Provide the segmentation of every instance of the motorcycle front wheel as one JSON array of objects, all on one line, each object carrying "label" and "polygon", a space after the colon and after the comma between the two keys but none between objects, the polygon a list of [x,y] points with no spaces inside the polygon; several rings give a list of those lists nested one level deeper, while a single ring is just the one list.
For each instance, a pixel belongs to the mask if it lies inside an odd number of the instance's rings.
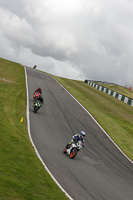
[{"label": "motorcycle front wheel", "polygon": [[77,154],[78,150],[74,147],[74,149],[73,147],[70,154],[70,158],[73,159]]},{"label": "motorcycle front wheel", "polygon": [[35,106],[34,109],[35,114],[38,110],[38,107]]}]

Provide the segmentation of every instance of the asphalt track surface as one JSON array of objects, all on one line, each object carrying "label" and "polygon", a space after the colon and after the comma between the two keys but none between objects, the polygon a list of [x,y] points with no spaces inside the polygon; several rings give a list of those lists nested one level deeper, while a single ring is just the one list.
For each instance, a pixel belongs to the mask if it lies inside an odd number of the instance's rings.
[{"label": "asphalt track surface", "polygon": [[[27,67],[26,69],[27,73],[29,96],[29,107],[30,125],[31,137],[42,159],[50,171],[58,182],[71,197],[75,200],[133,200],[133,165],[117,148],[110,140],[98,125],[80,105],[49,75]],[[85,140],[85,148],[81,150],[75,158],[71,159],[63,153],[63,148],[71,138],[73,134],[79,133],[83,129],[87,134]],[[33,92],[37,87],[41,87],[43,92],[44,103],[40,110],[35,114],[33,111]]]}]

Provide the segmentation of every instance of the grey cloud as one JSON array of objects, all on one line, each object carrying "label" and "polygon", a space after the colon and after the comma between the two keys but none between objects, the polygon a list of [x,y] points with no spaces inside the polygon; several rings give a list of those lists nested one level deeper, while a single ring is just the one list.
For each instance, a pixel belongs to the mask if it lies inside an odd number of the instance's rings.
[{"label": "grey cloud", "polygon": [[[132,76],[133,70],[132,66],[133,34],[132,20],[133,16],[133,5],[132,1],[100,0],[63,0],[65,1],[57,0],[54,1],[50,0],[37,0],[39,1],[31,0],[0,0],[0,7],[1,14],[0,25],[0,30],[1,42],[0,52],[3,57],[23,62],[28,65],[38,64],[41,69],[50,73],[54,72],[55,74],[76,79],[84,78],[109,81],[124,85],[125,84],[132,84]],[[128,66],[125,68],[122,66]]]}]

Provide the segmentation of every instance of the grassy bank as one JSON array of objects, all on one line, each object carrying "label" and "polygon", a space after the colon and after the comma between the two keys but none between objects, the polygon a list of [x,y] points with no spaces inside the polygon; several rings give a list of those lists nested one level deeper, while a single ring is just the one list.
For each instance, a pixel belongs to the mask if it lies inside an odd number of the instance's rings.
[{"label": "grassy bank", "polygon": [[130,159],[133,160],[133,107],[132,107],[117,99],[90,86],[82,81],[76,81],[68,79],[57,77],[53,77],[58,80],[79,102],[89,111],[98,122],[111,137],[115,142]]},{"label": "grassy bank", "polygon": [[[44,168],[42,164],[37,157],[29,139],[27,131],[26,116],[26,91],[25,80],[24,67],[19,64],[5,60],[0,58],[0,92],[1,96],[0,101],[0,199],[3,200],[64,200],[68,199],[62,191],[58,187],[51,178]],[[23,120],[22,124],[20,121],[23,116]]]}]

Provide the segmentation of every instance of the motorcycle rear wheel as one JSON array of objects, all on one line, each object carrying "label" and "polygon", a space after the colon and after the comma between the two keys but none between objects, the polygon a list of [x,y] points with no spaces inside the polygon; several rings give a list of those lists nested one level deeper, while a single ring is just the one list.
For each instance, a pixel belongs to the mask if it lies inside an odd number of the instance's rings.
[{"label": "motorcycle rear wheel", "polygon": [[66,153],[66,148],[65,146],[63,152]]}]

